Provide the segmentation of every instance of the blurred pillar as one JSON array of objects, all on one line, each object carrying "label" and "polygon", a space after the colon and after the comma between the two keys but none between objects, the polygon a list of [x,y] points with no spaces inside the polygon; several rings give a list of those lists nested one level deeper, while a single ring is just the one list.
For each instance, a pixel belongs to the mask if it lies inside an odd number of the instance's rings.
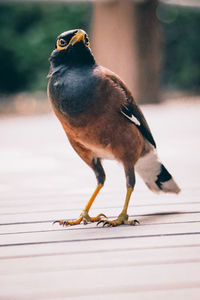
[{"label": "blurred pillar", "polygon": [[92,48],[97,62],[117,73],[127,84],[132,91],[135,99],[141,103],[152,103],[159,102],[159,76],[160,54],[160,48],[158,22],[156,16],[156,12],[157,0],[148,0],[139,2],[128,0],[116,1],[100,2],[95,2],[93,10],[92,35]]}]

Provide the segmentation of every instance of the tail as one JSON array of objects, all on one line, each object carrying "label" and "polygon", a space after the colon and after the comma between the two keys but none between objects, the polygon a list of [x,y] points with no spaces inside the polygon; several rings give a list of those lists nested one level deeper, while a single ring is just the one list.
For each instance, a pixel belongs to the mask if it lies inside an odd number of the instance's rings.
[{"label": "tail", "polygon": [[174,193],[178,194],[180,191],[180,189],[174,180],[172,176],[158,159],[157,154],[155,150],[152,150],[146,154],[139,159],[136,164],[135,167],[136,172],[140,175],[148,187],[148,188],[154,192],[159,192],[161,191],[167,193]]}]

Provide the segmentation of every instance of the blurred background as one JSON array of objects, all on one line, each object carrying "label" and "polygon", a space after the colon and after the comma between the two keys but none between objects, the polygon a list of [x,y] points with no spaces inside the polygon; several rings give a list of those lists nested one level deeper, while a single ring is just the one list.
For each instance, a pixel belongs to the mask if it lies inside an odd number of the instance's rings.
[{"label": "blurred background", "polygon": [[173,1],[142,0],[106,1],[85,1],[45,1],[41,2],[35,1],[5,1],[0,2],[0,64],[1,68],[0,77],[0,113],[34,113],[50,111],[46,95],[47,75],[49,66],[48,59],[54,46],[55,39],[61,32],[74,28],[82,28],[89,33],[93,51],[98,62],[118,73],[127,83],[139,103],[157,103],[167,99],[195,97],[200,94],[200,12],[199,1],[195,0]]},{"label": "blurred background", "polygon": [[[44,0],[0,1],[0,221],[0,299],[28,300],[95,299],[101,300],[114,299],[155,300],[200,299],[200,201],[200,138],[200,0],[73,0]],[[53,221],[61,219],[76,219],[96,186],[96,180],[92,171],[77,155],[70,145],[58,120],[51,110],[46,91],[49,64],[48,59],[54,47],[56,37],[62,32],[73,28],[82,28],[89,33],[92,50],[97,61],[117,73],[127,83],[135,98],[141,105],[158,147],[159,157],[182,189],[180,196],[167,194],[157,196],[149,191],[143,181],[137,176],[135,190],[128,211],[131,218],[139,218],[141,225],[134,228],[130,226],[103,229],[93,224],[67,228],[52,225]],[[116,217],[122,208],[126,187],[123,168],[114,161],[104,161],[107,180],[105,187],[91,209],[91,217],[103,212],[109,217]]]}]

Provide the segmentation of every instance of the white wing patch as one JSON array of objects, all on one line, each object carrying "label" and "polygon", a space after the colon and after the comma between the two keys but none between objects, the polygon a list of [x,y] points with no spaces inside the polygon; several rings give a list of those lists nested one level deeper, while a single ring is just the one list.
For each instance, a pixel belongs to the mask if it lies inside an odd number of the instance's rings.
[{"label": "white wing patch", "polygon": [[141,124],[139,120],[133,115],[131,117],[126,114],[121,110],[121,113],[127,118],[132,121],[135,125],[140,126]]}]

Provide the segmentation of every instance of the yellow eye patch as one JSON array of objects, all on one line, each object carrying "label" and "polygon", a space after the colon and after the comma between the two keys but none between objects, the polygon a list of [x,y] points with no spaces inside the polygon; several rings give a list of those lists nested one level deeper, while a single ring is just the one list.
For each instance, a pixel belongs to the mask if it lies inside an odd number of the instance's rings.
[{"label": "yellow eye patch", "polygon": [[85,46],[89,48],[90,47],[89,43],[90,42],[85,40],[85,33],[84,31],[79,29],[77,32],[71,39],[67,45],[64,44],[66,43],[60,44],[65,40],[61,39],[58,39],[56,43],[57,49],[59,50],[63,50],[68,49],[66,48],[70,45],[74,46],[73,45],[76,43],[82,40],[84,42]]},{"label": "yellow eye patch", "polygon": [[58,50],[62,50],[67,49],[68,45],[63,45],[61,44],[61,40],[58,39],[56,43],[57,48]]}]

